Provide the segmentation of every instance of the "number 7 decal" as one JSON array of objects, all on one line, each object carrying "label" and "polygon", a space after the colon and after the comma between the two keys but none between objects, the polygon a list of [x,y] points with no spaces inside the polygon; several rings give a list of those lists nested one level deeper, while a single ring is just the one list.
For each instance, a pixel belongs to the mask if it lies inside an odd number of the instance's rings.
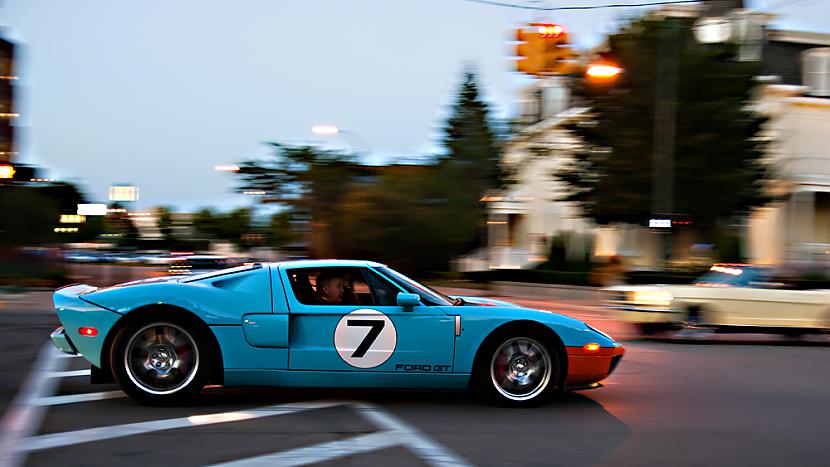
[{"label": "number 7 decal", "polygon": [[374,368],[386,362],[395,351],[397,343],[397,333],[393,321],[380,311],[371,309],[360,309],[351,312],[340,319],[335,329],[334,338],[335,349],[342,360],[349,365],[356,368]]},{"label": "number 7 decal", "polygon": [[385,320],[350,319],[346,321],[348,326],[361,326],[370,327],[370,329],[363,340],[351,356],[353,358],[360,358],[364,357],[367,351],[375,341],[383,329],[385,324]]}]

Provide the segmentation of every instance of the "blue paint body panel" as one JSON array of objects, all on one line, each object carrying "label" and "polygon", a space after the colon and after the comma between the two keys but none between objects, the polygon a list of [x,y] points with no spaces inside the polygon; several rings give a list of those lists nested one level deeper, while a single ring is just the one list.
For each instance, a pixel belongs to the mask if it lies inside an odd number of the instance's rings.
[{"label": "blue paint body panel", "polygon": [[245,314],[242,319],[242,327],[246,341],[252,346],[257,347],[284,348],[288,348],[289,345],[288,332],[289,323],[288,314]]},{"label": "blue paint body panel", "polygon": [[222,347],[223,365],[226,376],[230,370],[247,369],[258,371],[288,369],[288,348],[267,348],[251,346],[246,340],[241,326],[212,326],[211,329]]},{"label": "blue paint body panel", "polygon": [[176,278],[161,281],[157,280],[139,281],[99,290],[83,295],[84,300],[117,313],[123,314],[145,306],[158,305],[171,305],[190,311],[199,317],[209,325],[241,325],[241,315],[249,313],[272,313],[272,306],[270,270],[267,266],[256,269],[250,269],[201,281],[183,282]]},{"label": "blue paint body panel", "polygon": [[[538,323],[552,329],[566,346],[580,346],[593,341],[604,347],[614,347],[614,341],[577,320],[558,314],[518,307],[512,304],[487,299],[471,298],[467,306],[421,304],[406,308],[399,306],[309,305],[299,302],[290,286],[286,271],[295,268],[348,267],[373,269],[384,267],[374,262],[327,260],[323,261],[299,261],[243,267],[212,274],[183,279],[176,277],[139,281],[102,289],[85,286],[74,286],[58,290],[54,295],[55,307],[69,339],[91,364],[100,367],[106,338],[119,329],[119,318],[154,305],[174,306],[188,311],[207,325],[219,344],[223,360],[225,385],[266,385],[335,387],[462,388],[467,386],[475,357],[483,341],[500,326],[519,321]],[[388,359],[371,368],[359,368],[350,364],[339,354],[334,342],[335,329],[343,317],[358,308],[384,314],[394,326],[397,341]],[[80,336],[78,329],[85,326],[95,327],[100,332],[94,337]],[[409,371],[419,366],[441,371]],[[456,317],[460,317],[460,333],[456,336]]]},{"label": "blue paint body panel", "polygon": [[[82,285],[63,288],[57,291],[53,296],[53,300],[58,317],[64,328],[67,336],[74,344],[78,352],[94,366],[100,367],[104,340],[116,322],[121,318],[119,314],[84,301],[81,297],[92,288]],[[91,327],[97,329],[98,333],[95,337],[82,335],[78,332],[81,327]]]}]

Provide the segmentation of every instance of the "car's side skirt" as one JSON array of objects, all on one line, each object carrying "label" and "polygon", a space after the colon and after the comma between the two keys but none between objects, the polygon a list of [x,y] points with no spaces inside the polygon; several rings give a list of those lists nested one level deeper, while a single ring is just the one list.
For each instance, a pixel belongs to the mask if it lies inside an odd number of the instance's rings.
[{"label": "car's side skirt", "polygon": [[249,369],[226,369],[224,376],[224,386],[253,386],[317,387],[362,388],[395,388],[428,389],[467,389],[470,378],[470,374],[454,373],[435,374],[431,373],[332,371],[316,371]]}]

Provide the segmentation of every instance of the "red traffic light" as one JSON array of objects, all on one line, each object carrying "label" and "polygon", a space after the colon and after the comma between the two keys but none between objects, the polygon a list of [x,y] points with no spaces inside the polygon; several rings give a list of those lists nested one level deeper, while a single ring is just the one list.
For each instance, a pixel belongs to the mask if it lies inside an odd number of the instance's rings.
[{"label": "red traffic light", "polygon": [[556,38],[561,36],[565,34],[565,29],[562,25],[546,23],[530,23],[531,26],[535,26],[539,35],[544,38]]}]

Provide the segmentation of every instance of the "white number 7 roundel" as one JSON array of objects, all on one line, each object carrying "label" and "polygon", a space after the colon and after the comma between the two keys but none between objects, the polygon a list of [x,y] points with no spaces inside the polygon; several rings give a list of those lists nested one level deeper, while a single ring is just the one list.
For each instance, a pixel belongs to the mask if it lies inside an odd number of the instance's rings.
[{"label": "white number 7 roundel", "polygon": [[396,330],[392,321],[389,317],[379,311],[371,309],[358,309],[342,317],[336,326],[334,338],[335,348],[342,359],[348,364],[357,368],[373,368],[379,366],[389,359],[395,350],[397,338]]}]

